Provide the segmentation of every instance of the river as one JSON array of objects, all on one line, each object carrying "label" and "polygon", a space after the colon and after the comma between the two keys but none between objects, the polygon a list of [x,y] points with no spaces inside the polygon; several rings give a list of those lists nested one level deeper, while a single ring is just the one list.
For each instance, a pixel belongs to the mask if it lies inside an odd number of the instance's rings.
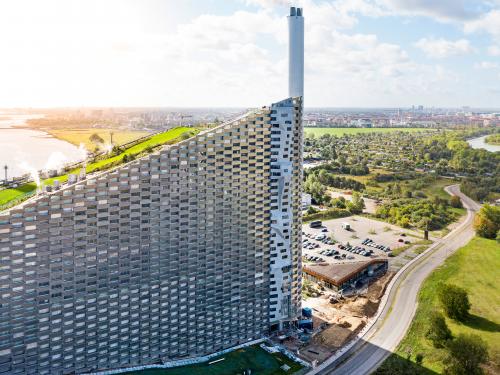
[{"label": "river", "polygon": [[488,136],[484,136],[476,138],[475,138],[468,140],[469,145],[473,148],[478,149],[484,149],[491,152],[499,152],[500,150],[500,145],[495,145],[489,144],[485,142],[485,138]]},{"label": "river", "polygon": [[4,166],[8,165],[8,178],[19,177],[34,170],[47,169],[57,169],[66,163],[80,161],[85,157],[85,152],[72,144],[55,138],[45,132],[21,128],[27,119],[40,117],[42,116],[19,114],[10,114],[0,113],[0,179],[4,180]]}]

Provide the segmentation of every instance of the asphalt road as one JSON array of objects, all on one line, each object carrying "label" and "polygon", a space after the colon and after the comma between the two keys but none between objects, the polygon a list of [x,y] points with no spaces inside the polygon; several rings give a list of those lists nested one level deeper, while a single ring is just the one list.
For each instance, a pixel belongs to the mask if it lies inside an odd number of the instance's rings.
[{"label": "asphalt road", "polygon": [[407,332],[415,313],[417,306],[417,297],[421,284],[433,270],[443,263],[445,259],[458,249],[468,243],[474,235],[472,224],[475,211],[479,209],[480,205],[460,192],[458,184],[445,188],[448,193],[459,196],[468,212],[466,219],[454,230],[445,237],[432,245],[430,250],[398,277],[389,293],[387,301],[378,320],[367,332],[358,343],[343,355],[335,360],[327,361],[312,371],[308,374],[359,375],[371,374],[396,348]]}]

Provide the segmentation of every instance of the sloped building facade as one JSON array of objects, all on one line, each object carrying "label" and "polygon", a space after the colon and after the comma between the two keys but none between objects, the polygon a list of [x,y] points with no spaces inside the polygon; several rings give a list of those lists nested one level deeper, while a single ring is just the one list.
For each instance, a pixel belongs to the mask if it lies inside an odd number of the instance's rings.
[{"label": "sloped building facade", "polygon": [[68,374],[138,365],[207,354],[265,336],[270,330],[287,324],[296,318],[300,309],[301,272],[300,217],[302,166],[302,103],[299,97],[274,104],[147,156],[54,192],[44,194],[18,208],[0,214],[0,374]]}]

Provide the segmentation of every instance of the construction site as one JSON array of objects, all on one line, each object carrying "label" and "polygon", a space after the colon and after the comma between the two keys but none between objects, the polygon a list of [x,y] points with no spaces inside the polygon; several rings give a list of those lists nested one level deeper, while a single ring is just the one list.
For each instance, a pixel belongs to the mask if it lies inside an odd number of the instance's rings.
[{"label": "construction site", "polygon": [[387,272],[354,294],[348,296],[317,283],[306,280],[303,286],[303,319],[299,325],[298,329],[282,332],[273,338],[290,351],[314,366],[320,364],[353,339],[365,326],[368,322],[377,312],[379,304],[387,286],[395,273]]}]

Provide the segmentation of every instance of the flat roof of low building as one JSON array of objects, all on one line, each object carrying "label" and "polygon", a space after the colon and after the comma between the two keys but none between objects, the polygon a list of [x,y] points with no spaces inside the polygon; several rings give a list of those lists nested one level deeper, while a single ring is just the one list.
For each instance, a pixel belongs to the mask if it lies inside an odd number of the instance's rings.
[{"label": "flat roof of low building", "polygon": [[357,262],[333,264],[323,263],[303,266],[303,271],[309,275],[317,277],[334,285],[339,287],[354,276],[364,270],[370,265],[380,263],[387,263],[387,259],[374,259],[369,261],[361,261]]}]

